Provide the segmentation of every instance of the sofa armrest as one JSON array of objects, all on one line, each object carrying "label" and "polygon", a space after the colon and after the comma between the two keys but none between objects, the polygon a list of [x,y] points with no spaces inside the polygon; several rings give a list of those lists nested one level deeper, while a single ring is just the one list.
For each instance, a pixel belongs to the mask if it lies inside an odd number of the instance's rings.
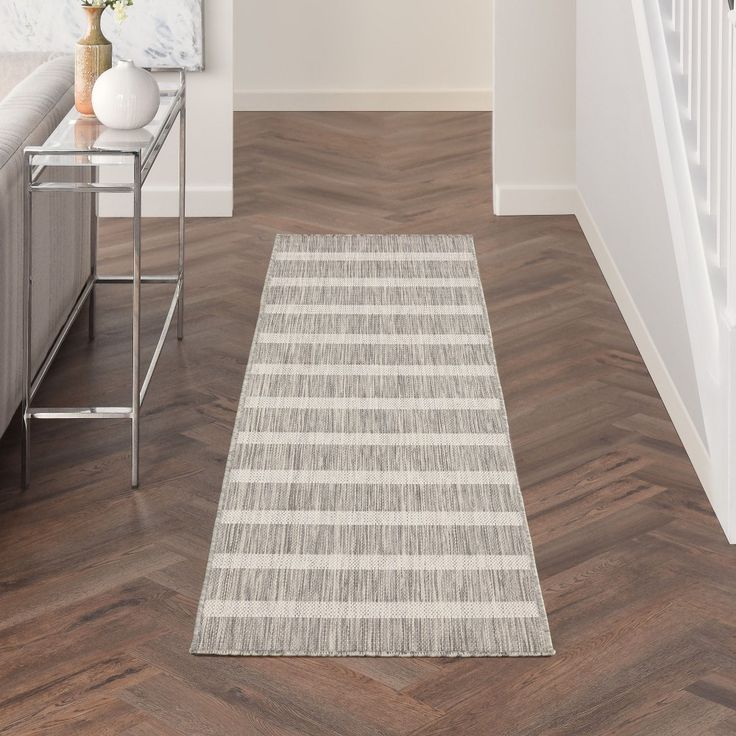
[{"label": "sofa armrest", "polygon": [[[21,399],[23,275],[23,150],[25,146],[42,144],[73,105],[74,60],[66,55],[45,63],[19,84],[0,102],[0,434],[5,428]],[[36,368],[44,357],[89,274],[89,231],[90,203],[88,197],[52,193],[34,196],[33,229],[33,317],[32,360]],[[77,170],[62,171],[58,169],[53,173],[77,181],[82,174]]]},{"label": "sofa armrest", "polygon": [[46,62],[63,55],[57,52],[1,52],[0,57],[0,101],[4,98],[14,87],[27,77],[37,68]]},{"label": "sofa armrest", "polygon": [[72,57],[63,56],[44,63],[14,87],[0,102],[0,170],[6,165],[12,156],[25,145],[36,145],[43,141],[69,110],[73,94],[74,70]]}]

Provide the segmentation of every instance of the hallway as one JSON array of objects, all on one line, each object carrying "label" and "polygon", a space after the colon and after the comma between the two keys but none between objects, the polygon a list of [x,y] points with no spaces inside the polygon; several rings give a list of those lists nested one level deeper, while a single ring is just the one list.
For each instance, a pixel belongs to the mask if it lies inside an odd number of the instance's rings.
[{"label": "hallway", "polygon": [[[168,340],[141,421],[141,488],[128,488],[128,424],[39,422],[34,427],[32,486],[22,497],[18,491],[18,418],[0,444],[0,552],[5,562],[0,621],[0,733],[162,735],[246,733],[289,734],[546,735],[730,734],[736,732],[736,581],[731,551],[574,217],[494,217],[491,211],[489,113],[361,113],[236,113],[235,218],[189,220],[184,341]],[[475,237],[518,468],[557,656],[544,659],[214,659],[187,654],[229,442],[273,237],[278,232],[469,233]],[[98,293],[98,338],[89,345],[84,320],[75,326],[45,384],[39,404],[113,403],[128,393],[128,291],[116,285]],[[144,271],[162,270],[175,260],[174,220],[146,220],[144,224]],[[129,222],[105,221],[101,232],[103,273],[129,269]],[[156,285],[144,297],[144,365],[150,353],[169,293]]]}]

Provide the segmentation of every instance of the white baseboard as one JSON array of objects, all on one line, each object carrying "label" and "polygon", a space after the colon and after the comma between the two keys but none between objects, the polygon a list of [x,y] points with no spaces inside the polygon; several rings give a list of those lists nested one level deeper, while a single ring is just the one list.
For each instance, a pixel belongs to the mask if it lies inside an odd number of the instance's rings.
[{"label": "white baseboard", "polygon": [[495,215],[542,215],[575,214],[578,198],[576,186],[572,184],[548,185],[540,185],[536,186],[513,184],[493,184],[493,206]]},{"label": "white baseboard", "polygon": [[[715,498],[709,453],[700,436],[681,397],[665,363],[607,246],[583,198],[578,191],[576,213],[578,221],[650,374],[698,476],[714,509],[720,508]],[[725,520],[721,519],[723,527]]]},{"label": "white baseboard", "polygon": [[297,90],[278,89],[274,90],[236,90],[234,94],[234,111],[488,111],[492,110],[492,91],[488,89],[413,90]]},{"label": "white baseboard", "polygon": [[[231,217],[233,213],[233,187],[188,187],[186,195],[186,217]],[[178,189],[174,187],[152,186],[144,186],[142,202],[142,216],[147,217],[174,217],[178,215]],[[132,217],[131,196],[115,195],[102,195],[100,203],[100,217]]]}]

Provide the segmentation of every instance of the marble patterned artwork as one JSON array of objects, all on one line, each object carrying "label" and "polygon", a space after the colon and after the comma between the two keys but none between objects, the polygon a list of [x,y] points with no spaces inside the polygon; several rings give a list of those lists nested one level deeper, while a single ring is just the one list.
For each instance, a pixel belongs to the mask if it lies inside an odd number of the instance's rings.
[{"label": "marble patterned artwork", "polygon": [[[104,13],[102,27],[107,38],[112,42],[115,58],[131,59],[139,66],[172,68],[180,67],[190,70],[201,70],[203,66],[203,0],[135,0],[134,5],[128,8],[128,20],[120,24],[116,23],[110,10]],[[80,0],[0,0],[0,52],[33,51],[72,52],[77,39],[82,36],[85,28],[85,14],[80,8]]]}]

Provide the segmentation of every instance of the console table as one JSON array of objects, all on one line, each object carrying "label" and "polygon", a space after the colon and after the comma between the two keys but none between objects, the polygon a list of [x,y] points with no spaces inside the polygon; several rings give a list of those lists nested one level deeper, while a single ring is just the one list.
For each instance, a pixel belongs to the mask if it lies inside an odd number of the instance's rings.
[{"label": "console table", "polygon": [[[177,317],[177,338],[183,338],[183,299],[185,232],[186,79],[184,70],[174,70],[179,73],[178,84],[161,88],[159,111],[149,126],[133,131],[119,131],[106,128],[93,119],[85,118],[73,108],[42,146],[25,147],[23,160],[24,202],[23,317],[22,482],[24,489],[30,483],[30,439],[31,421],[39,419],[126,419],[131,423],[131,483],[134,488],[139,484],[139,430],[140,412],[175,312]],[[89,338],[94,339],[95,288],[98,284],[132,284],[132,390],[130,406],[33,407],[34,398],[66,336],[85,303],[89,303]],[[37,371],[33,371],[31,353],[32,319],[32,220],[34,193],[50,191],[66,192],[71,196],[91,196],[90,274],[49,351]],[[142,187],[178,117],[179,121],[179,176],[178,271],[172,275],[142,275],[141,270],[141,209]],[[131,275],[100,275],[97,269],[98,194],[133,193],[132,246],[133,266]],[[171,303],[150,363],[142,380],[140,350],[141,284],[157,284],[166,283],[175,286]],[[82,183],[54,180],[54,172],[59,168],[80,167],[90,173]],[[126,171],[125,182],[109,181],[108,171],[122,171]],[[106,176],[99,177],[102,168]]]}]

